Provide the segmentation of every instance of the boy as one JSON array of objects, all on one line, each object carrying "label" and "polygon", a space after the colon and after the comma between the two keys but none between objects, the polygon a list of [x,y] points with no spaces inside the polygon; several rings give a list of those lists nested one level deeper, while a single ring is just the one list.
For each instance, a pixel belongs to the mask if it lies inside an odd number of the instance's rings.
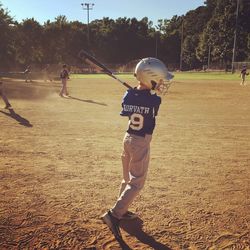
[{"label": "boy", "polygon": [[60,76],[62,83],[62,87],[60,93],[58,94],[62,97],[66,96],[67,97],[69,95],[67,89],[67,81],[69,78],[69,74],[67,69],[67,65],[65,63],[62,68],[62,70],[60,74]]},{"label": "boy", "polygon": [[5,104],[5,109],[12,109],[11,105],[8,100],[4,92],[3,86],[3,82],[0,81],[0,95],[2,98]]},{"label": "boy", "polygon": [[240,74],[242,80],[240,84],[241,85],[247,85],[245,83],[245,79],[246,75],[250,74],[247,72],[247,68],[246,65],[243,65],[243,67]]},{"label": "boy", "polygon": [[161,103],[161,98],[152,92],[156,91],[160,93],[165,93],[169,86],[168,82],[173,76],[168,71],[165,65],[159,60],[155,58],[143,58],[136,66],[134,74],[140,84],[136,88],[127,90],[123,98],[121,116],[128,116],[129,120],[128,128],[123,141],[124,148],[122,153],[123,179],[120,187],[119,196],[113,208],[106,212],[102,217],[103,222],[106,223],[114,235],[118,240],[122,238],[119,227],[119,221],[123,219],[133,219],[137,217],[134,213],[128,211],[129,206],[133,201],[143,187],[146,177],[148,168],[150,151],[150,143],[155,125],[155,117],[157,116],[159,107]]},{"label": "boy", "polygon": [[28,65],[24,72],[25,77],[25,81],[27,84],[28,80],[30,82],[32,82],[31,75],[31,67],[32,66]]}]

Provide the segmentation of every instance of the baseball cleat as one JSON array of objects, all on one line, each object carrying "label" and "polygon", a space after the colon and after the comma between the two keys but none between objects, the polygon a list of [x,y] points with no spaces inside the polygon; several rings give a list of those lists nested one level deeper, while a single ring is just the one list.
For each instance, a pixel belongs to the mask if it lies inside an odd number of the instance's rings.
[{"label": "baseball cleat", "polygon": [[112,215],[111,211],[109,209],[109,211],[102,215],[101,219],[103,220],[103,221],[109,228],[117,240],[121,240],[122,238],[122,237],[119,226],[119,222],[120,220]]}]

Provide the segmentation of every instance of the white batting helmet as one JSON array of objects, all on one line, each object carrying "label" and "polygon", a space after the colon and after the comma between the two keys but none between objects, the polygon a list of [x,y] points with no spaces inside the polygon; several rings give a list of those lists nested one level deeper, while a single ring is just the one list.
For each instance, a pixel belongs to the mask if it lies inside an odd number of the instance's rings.
[{"label": "white batting helmet", "polygon": [[161,94],[165,94],[170,86],[170,80],[175,76],[169,72],[167,68],[163,62],[156,58],[148,57],[150,58],[145,58],[143,59],[136,65],[134,74],[138,81],[142,83],[148,87],[150,89],[155,90],[159,93]]}]

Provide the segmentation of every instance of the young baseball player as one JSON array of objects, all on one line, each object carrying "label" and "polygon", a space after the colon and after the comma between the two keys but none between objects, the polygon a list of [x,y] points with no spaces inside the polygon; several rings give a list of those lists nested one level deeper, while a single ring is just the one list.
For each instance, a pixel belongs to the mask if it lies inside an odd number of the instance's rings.
[{"label": "young baseball player", "polygon": [[58,94],[62,97],[66,96],[66,98],[69,94],[68,93],[67,86],[67,82],[69,78],[69,73],[67,67],[67,66],[65,63],[62,68],[62,70],[60,74],[60,76],[62,83],[62,87],[60,93]]},{"label": "young baseball player", "polygon": [[1,80],[0,83],[0,95],[2,98],[5,104],[5,109],[12,109],[11,105],[8,100],[7,97],[4,92],[3,86],[3,82]]},{"label": "young baseball player", "polygon": [[32,82],[31,75],[31,67],[32,66],[28,65],[24,72],[25,77],[25,81],[27,84],[28,80],[30,82]]},{"label": "young baseball player", "polygon": [[240,73],[240,76],[242,80],[240,84],[241,85],[246,85],[245,81],[246,75],[250,74],[247,72],[247,68],[246,65],[243,65],[243,67]]},{"label": "young baseball player", "polygon": [[128,127],[123,140],[123,144],[124,148],[121,156],[123,169],[123,179],[120,187],[118,199],[112,208],[102,216],[102,219],[107,225],[117,239],[122,239],[119,227],[119,221],[123,219],[133,219],[137,217],[136,215],[128,210],[130,205],[143,187],[145,182],[148,169],[150,153],[150,144],[155,126],[155,118],[158,113],[159,107],[161,103],[161,99],[155,92],[164,93],[169,86],[169,80],[174,76],[169,73],[165,65],[159,60],[155,58],[145,58],[138,63],[135,69],[135,76],[140,84],[136,88],[127,90],[122,101],[122,109],[120,115],[123,116],[127,116],[129,120]]}]

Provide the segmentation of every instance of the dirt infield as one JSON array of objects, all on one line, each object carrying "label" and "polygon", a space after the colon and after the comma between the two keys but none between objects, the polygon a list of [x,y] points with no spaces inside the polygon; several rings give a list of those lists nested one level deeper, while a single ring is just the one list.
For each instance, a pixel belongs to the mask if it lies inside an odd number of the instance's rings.
[{"label": "dirt infield", "polygon": [[[39,80],[28,85],[22,81],[5,80],[7,94],[14,109],[11,112],[2,108],[4,104],[0,98],[0,141],[0,249],[62,249],[109,250],[121,249],[108,229],[98,217],[115,203],[121,178],[121,163],[120,158],[123,137],[127,124],[127,119],[119,116],[121,98],[125,89],[113,80],[105,79],[72,79],[69,83],[70,99],[58,97],[60,83],[45,83]],[[131,207],[140,217],[134,221],[121,223],[122,233],[128,245],[127,249],[139,250],[143,249],[170,250],[188,249],[193,250],[250,249],[250,97],[250,86],[241,87],[237,81],[178,81],[178,76],[167,97],[163,100],[151,146],[151,162],[147,181],[143,190]]]}]

